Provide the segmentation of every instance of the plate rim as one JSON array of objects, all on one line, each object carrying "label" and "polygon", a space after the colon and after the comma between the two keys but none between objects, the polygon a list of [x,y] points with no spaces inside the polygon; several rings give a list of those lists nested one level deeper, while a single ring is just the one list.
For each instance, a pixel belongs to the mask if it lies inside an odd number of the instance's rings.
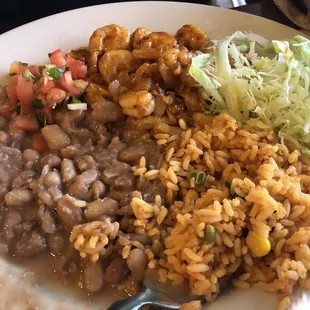
[{"label": "plate rim", "polygon": [[0,35],[0,40],[8,36],[13,35],[19,31],[23,28],[34,25],[34,24],[38,23],[38,24],[57,16],[70,14],[72,12],[76,12],[86,10],[92,10],[96,8],[110,6],[121,6],[125,4],[128,5],[132,4],[136,5],[157,4],[163,4],[184,5],[200,7],[206,8],[207,7],[220,11],[229,11],[236,15],[249,16],[258,20],[267,21],[265,22],[277,24],[279,26],[300,32],[300,29],[295,29],[291,27],[276,21],[257,15],[232,9],[215,6],[207,4],[194,3],[190,2],[170,1],[143,1],[135,0],[133,1],[106,3],[96,5],[84,6],[79,8],[71,9],[56,13],[40,18],[34,20],[21,25],[7,31],[1,34]]}]

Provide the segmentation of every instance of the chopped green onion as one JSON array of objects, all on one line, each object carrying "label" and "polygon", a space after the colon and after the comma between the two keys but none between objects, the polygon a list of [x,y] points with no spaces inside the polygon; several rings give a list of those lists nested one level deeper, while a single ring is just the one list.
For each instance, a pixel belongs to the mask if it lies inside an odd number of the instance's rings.
[{"label": "chopped green onion", "polygon": [[15,109],[17,114],[20,115],[22,114],[22,109],[21,105],[18,105],[18,107],[17,105]]},{"label": "chopped green onion", "polygon": [[309,155],[310,157],[310,150],[308,149],[303,149],[301,152],[301,154],[308,157]]},{"label": "chopped green onion", "polygon": [[235,198],[239,198],[243,200],[244,200],[244,197],[242,197],[238,195],[233,191],[232,193],[231,190],[231,182],[227,181],[226,180],[225,184],[227,188],[229,191],[230,196],[233,200]]},{"label": "chopped green onion", "polygon": [[195,177],[195,184],[197,187],[202,186],[206,183],[206,174],[204,172],[195,170],[191,172],[190,177]]},{"label": "chopped green onion", "polygon": [[52,53],[48,53],[48,54],[49,59],[52,55]]},{"label": "chopped green onion", "polygon": [[225,184],[229,191],[230,191],[231,187],[231,182],[227,181],[226,180]]},{"label": "chopped green onion", "polygon": [[17,75],[17,73],[15,72],[13,72],[8,75],[13,76]]},{"label": "chopped green onion", "polygon": [[77,98],[73,96],[72,97],[72,101],[70,102],[75,103],[80,103],[83,101],[81,101]]},{"label": "chopped green onion", "polygon": [[45,106],[41,100],[40,99],[36,99],[31,103],[30,107],[36,109],[41,109],[45,107]]},{"label": "chopped green onion", "polygon": [[212,225],[207,225],[205,229],[205,233],[203,238],[202,236],[202,241],[207,244],[208,244],[214,241],[214,240],[216,236],[216,230],[214,226]]},{"label": "chopped green onion", "polygon": [[79,82],[75,81],[74,80],[74,85],[79,88],[82,88],[83,87]]},{"label": "chopped green onion", "polygon": [[28,63],[20,62],[19,60],[19,64],[23,66],[28,66]]},{"label": "chopped green onion", "polygon": [[61,76],[61,73],[65,72],[66,68],[66,66],[63,66],[59,68],[56,67],[46,68],[46,71],[49,76],[56,80],[60,80]]},{"label": "chopped green onion", "polygon": [[37,113],[37,119],[41,127],[43,127],[47,125],[47,122],[46,117],[39,113]]},{"label": "chopped green onion", "polygon": [[35,83],[36,81],[35,77],[33,75],[30,71],[26,70],[22,75],[22,77],[23,77],[29,81],[30,82],[31,82]]}]

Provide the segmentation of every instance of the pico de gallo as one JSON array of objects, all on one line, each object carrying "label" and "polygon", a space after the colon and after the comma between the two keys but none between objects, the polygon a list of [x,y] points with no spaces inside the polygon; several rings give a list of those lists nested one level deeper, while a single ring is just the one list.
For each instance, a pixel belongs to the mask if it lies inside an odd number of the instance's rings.
[{"label": "pico de gallo", "polygon": [[[78,99],[84,93],[88,83],[85,79],[87,74],[87,66],[85,61],[74,59],[70,54],[66,55],[59,49],[48,54],[50,62],[44,66],[40,65],[31,65],[27,63],[19,61],[15,61],[10,65],[9,74],[9,84],[1,89],[0,102],[0,116],[10,121],[10,126],[17,129],[25,131],[37,131],[42,127],[53,122],[53,115],[52,111],[60,104],[66,104],[69,110],[83,110],[87,109],[87,104]],[[44,151],[46,143],[39,132],[33,135],[33,148],[39,151]]]}]

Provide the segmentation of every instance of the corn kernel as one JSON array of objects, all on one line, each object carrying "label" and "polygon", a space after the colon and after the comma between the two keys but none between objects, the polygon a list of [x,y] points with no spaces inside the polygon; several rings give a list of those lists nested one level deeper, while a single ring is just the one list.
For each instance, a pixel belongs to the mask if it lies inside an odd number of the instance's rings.
[{"label": "corn kernel", "polygon": [[271,248],[271,245],[269,240],[259,235],[252,231],[250,231],[246,239],[246,243],[253,254],[257,257],[262,257],[266,255],[267,255]]}]

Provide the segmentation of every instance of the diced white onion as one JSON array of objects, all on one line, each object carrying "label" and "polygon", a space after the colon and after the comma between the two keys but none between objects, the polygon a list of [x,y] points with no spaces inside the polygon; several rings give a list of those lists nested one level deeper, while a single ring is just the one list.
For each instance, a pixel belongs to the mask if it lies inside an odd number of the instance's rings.
[{"label": "diced white onion", "polygon": [[67,104],[67,108],[70,110],[87,110],[87,103],[69,103],[71,104]]}]

